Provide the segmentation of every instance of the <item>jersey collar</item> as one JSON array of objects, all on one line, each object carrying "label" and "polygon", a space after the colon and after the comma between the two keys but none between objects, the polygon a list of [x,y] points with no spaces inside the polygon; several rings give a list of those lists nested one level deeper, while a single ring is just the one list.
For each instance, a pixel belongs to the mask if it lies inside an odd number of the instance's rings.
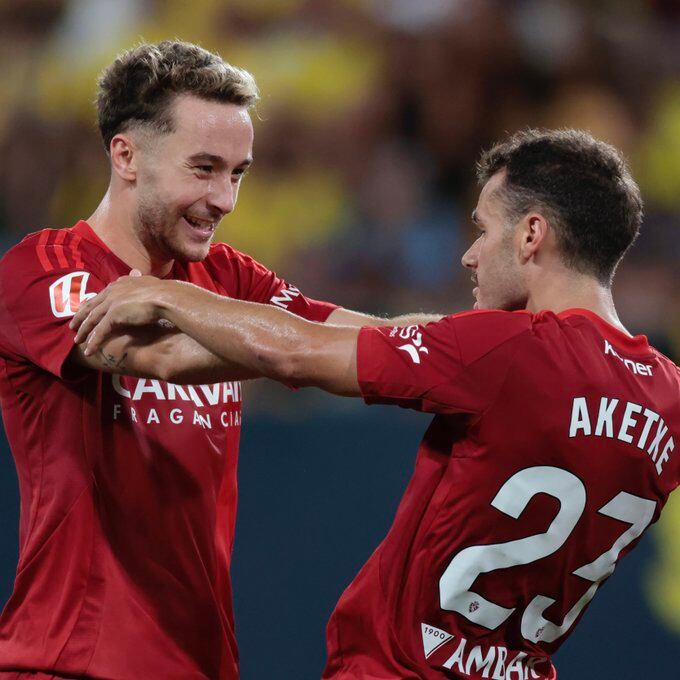
[{"label": "jersey collar", "polygon": [[647,354],[651,352],[651,348],[645,335],[630,336],[607,322],[601,317],[590,310],[581,308],[572,308],[562,311],[556,315],[561,319],[565,319],[574,316],[581,316],[586,318],[597,327],[602,336],[619,347],[625,349],[634,354]]},{"label": "jersey collar", "polygon": [[[93,243],[106,252],[109,256],[117,261],[123,274],[127,274],[131,271],[131,267],[114,253],[85,220],[80,220],[70,229],[80,237]],[[177,269],[181,264],[175,261],[171,270],[164,278],[168,279],[177,278]]]},{"label": "jersey collar", "polygon": [[107,252],[112,253],[110,249],[85,220],[79,220],[70,230],[82,238],[92,242]]}]

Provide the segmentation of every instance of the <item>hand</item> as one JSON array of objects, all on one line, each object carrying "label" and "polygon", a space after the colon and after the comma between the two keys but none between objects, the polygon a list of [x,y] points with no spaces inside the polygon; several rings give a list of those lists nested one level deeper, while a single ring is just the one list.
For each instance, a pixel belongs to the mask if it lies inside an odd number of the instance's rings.
[{"label": "hand", "polygon": [[138,270],[132,270],[129,276],[124,276],[109,285],[95,297],[84,303],[69,324],[70,328],[78,330],[73,341],[79,344],[85,343],[84,354],[88,356],[94,354],[109,337],[124,327],[156,325],[162,321],[161,308],[159,304],[162,281],[150,276],[142,276]]}]

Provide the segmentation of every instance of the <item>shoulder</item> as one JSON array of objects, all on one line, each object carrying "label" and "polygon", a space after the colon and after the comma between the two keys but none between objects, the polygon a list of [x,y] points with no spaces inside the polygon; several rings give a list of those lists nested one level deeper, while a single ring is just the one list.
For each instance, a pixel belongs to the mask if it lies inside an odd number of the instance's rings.
[{"label": "shoulder", "polygon": [[92,249],[87,242],[82,239],[80,235],[70,228],[53,229],[47,228],[28,235],[6,253],[0,261],[0,276],[24,274],[30,275],[89,269],[95,264]]},{"label": "shoulder", "polygon": [[481,356],[486,352],[519,336],[530,336],[533,330],[534,320],[533,315],[525,311],[510,312],[499,310],[474,310],[446,316],[438,323],[455,335],[462,355],[468,355]]},{"label": "shoulder", "polygon": [[240,251],[225,243],[219,243],[211,244],[208,255],[204,261],[207,267],[223,267],[228,266],[239,269],[264,269],[265,267],[250,256]]},{"label": "shoulder", "polygon": [[274,272],[250,256],[224,243],[211,244],[209,253],[203,263],[206,270],[216,279],[233,282],[239,289],[242,285],[249,289],[254,283],[270,282],[277,278]]},{"label": "shoulder", "polygon": [[492,334],[498,334],[502,336],[526,330],[531,330],[536,321],[536,316],[525,310],[517,311],[494,310],[472,310],[449,315],[443,318],[439,323],[444,323],[456,329],[456,332]]}]

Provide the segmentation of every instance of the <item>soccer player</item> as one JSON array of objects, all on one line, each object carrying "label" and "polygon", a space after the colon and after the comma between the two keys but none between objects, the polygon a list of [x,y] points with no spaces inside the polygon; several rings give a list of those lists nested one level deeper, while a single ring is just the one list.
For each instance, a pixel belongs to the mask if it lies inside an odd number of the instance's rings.
[{"label": "soccer player", "polygon": [[7,436],[16,462],[21,492],[20,555],[14,590],[0,618],[0,678],[70,677],[116,680],[235,680],[238,674],[229,571],[236,507],[236,470],[241,414],[240,378],[256,374],[228,363],[174,328],[139,329],[113,336],[94,354],[85,356],[68,324],[80,304],[132,269],[158,277],[190,282],[215,294],[276,305],[311,321],[363,325],[382,321],[308,298],[249,257],[224,244],[210,245],[217,222],[234,209],[241,180],[252,160],[253,132],[249,112],[258,95],[252,76],[193,44],[167,42],[142,45],[120,56],[103,74],[98,95],[98,122],[111,167],[109,190],[92,216],[69,229],[44,230],[26,237],[0,263],[0,397]]},{"label": "soccer player", "polygon": [[579,131],[527,131],[504,140],[482,156],[477,172],[483,185],[473,217],[480,235],[461,260],[472,272],[476,309],[424,325],[387,328],[324,327],[270,307],[228,300],[187,284],[126,277],[86,304],[72,322],[88,355],[113,333],[132,325],[170,322],[213,352],[247,370],[298,385],[316,385],[333,392],[435,413],[419,449],[415,471],[388,535],[341,598],[328,626],[327,680],[471,678],[518,680],[557,678],[550,656],[570,633],[603,582],[658,516],[680,478],[680,451],[675,450],[680,430],[680,369],[649,345],[645,336],[631,336],[618,320],[611,293],[613,272],[638,233],[643,211],[639,191],[617,150]]}]

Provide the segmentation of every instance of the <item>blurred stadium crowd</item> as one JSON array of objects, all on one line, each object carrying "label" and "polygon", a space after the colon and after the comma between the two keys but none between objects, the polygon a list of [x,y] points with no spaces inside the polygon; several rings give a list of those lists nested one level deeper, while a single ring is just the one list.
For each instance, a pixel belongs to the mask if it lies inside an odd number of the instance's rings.
[{"label": "blurred stadium crowd", "polygon": [[117,52],[139,41],[176,37],[197,42],[254,73],[263,93],[256,133],[255,164],[243,188],[237,212],[223,221],[218,237],[263,261],[311,295],[370,312],[457,311],[471,305],[470,282],[458,263],[472,232],[468,219],[476,197],[473,166],[480,150],[507,132],[527,125],[583,127],[625,150],[647,201],[644,233],[617,279],[617,297],[622,318],[632,331],[644,330],[659,349],[680,357],[680,288],[676,274],[680,241],[675,235],[680,209],[680,8],[673,0],[512,0],[228,0],[16,0],[0,5],[0,54],[4,74],[0,86],[0,246],[4,251],[27,233],[47,225],[64,226],[90,214],[107,182],[108,168],[95,128],[92,102],[97,74]]},{"label": "blurred stadium crowd", "polygon": [[[139,42],[176,37],[198,43],[255,74],[262,92],[256,123],[255,163],[242,189],[237,212],[223,221],[217,236],[265,263],[309,295],[367,312],[458,311],[472,305],[471,284],[459,261],[473,233],[469,217],[477,196],[473,167],[479,152],[507,132],[524,126],[581,127],[621,148],[629,158],[647,205],[643,234],[618,274],[615,292],[621,319],[632,332],[645,332],[659,349],[680,361],[680,238],[680,3],[673,0],[262,0],[4,0],[0,8],[0,254],[28,233],[47,226],[67,226],[91,213],[108,183],[108,164],[96,130],[93,101],[96,77],[116,53]],[[657,577],[657,602],[669,604],[668,615],[680,627],[680,590],[671,565],[680,563],[680,547],[664,560]],[[675,523],[666,522],[667,546],[676,545],[680,511],[676,502]],[[273,409],[283,400],[267,398]]]}]

